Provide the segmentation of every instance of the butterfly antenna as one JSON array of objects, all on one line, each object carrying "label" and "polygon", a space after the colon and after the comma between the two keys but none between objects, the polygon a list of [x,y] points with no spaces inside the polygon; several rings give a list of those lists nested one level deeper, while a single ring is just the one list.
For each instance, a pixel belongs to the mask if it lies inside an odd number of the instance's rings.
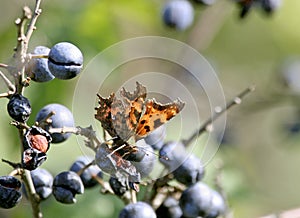
[{"label": "butterfly antenna", "polygon": [[158,154],[153,151],[149,150],[148,149],[141,146],[136,146],[140,149],[142,150],[147,154],[145,155],[149,155],[149,153],[150,153],[156,156],[161,159],[168,160],[170,159],[166,156],[162,155],[160,155]]}]

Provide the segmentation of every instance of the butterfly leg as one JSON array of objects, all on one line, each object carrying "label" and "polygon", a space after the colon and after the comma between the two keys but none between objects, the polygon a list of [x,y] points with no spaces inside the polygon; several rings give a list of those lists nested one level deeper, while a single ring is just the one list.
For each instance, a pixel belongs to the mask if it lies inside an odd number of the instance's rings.
[{"label": "butterfly leg", "polygon": [[111,156],[112,155],[116,152],[122,149],[126,146],[128,145],[124,144],[123,145],[114,150],[108,155],[106,156]]}]

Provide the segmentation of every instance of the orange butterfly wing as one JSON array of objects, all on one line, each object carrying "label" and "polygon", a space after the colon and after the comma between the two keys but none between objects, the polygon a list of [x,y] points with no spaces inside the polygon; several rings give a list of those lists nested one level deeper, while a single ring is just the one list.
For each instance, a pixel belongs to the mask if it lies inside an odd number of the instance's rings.
[{"label": "orange butterfly wing", "polygon": [[183,108],[185,104],[179,99],[178,99],[171,103],[165,104],[161,104],[156,102],[155,99],[148,99],[145,106],[145,111],[141,118],[140,119],[136,129],[136,136],[139,137],[143,137],[147,135],[152,132],[152,131],[165,123],[171,119],[179,113]]}]

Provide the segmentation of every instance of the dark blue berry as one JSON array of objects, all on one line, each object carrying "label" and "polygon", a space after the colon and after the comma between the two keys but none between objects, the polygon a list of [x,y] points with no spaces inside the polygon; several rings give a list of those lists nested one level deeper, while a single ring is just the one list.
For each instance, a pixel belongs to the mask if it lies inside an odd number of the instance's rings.
[{"label": "dark blue berry", "polygon": [[157,218],[181,218],[182,216],[182,211],[179,205],[179,203],[175,198],[171,197],[167,197],[157,210],[156,209]]},{"label": "dark blue berry", "polygon": [[146,137],[144,138],[145,142],[149,145],[151,145],[154,150],[160,150],[164,143],[164,141],[166,137],[166,127],[167,126],[163,125],[156,129]]},{"label": "dark blue berry", "polygon": [[10,116],[15,120],[21,122],[25,122],[28,120],[32,110],[31,107],[30,103],[28,99],[22,95],[18,94],[13,94],[15,95],[12,95],[7,105],[7,110]]},{"label": "dark blue berry", "polygon": [[285,60],[281,64],[279,68],[280,78],[282,79],[282,83],[294,94],[298,94],[299,96],[300,90],[300,73],[299,75],[300,67],[300,57],[296,56],[297,57],[290,57]]},{"label": "dark blue berry", "polygon": [[[42,108],[38,113],[36,117],[36,121],[39,122],[45,119],[51,112],[52,112],[56,113],[54,115],[50,117],[51,122],[44,125],[43,123],[39,125],[47,131],[51,128],[75,127],[73,115],[69,109],[64,106],[60,104],[49,104]],[[60,143],[68,139],[71,135],[71,133],[55,133],[51,134],[52,139],[52,143]]]},{"label": "dark blue berry", "polygon": [[80,50],[74,45],[68,42],[62,42],[53,46],[50,51],[48,59],[48,65],[49,69],[51,72],[56,78],[66,80],[64,79],[69,79],[73,78],[79,74],[83,66],[83,56]]},{"label": "dark blue berry", "polygon": [[183,192],[179,201],[179,204],[182,210],[184,217],[192,217],[205,216],[208,212],[210,210],[212,198],[213,197],[212,190],[205,184],[201,182],[197,182],[189,187]]},{"label": "dark blue berry", "polygon": [[36,192],[42,200],[46,199],[51,195],[52,191],[53,177],[47,170],[39,168],[36,169],[32,171],[31,170],[31,175]]},{"label": "dark blue berry", "polygon": [[22,197],[20,190],[21,186],[21,182],[19,180],[12,176],[1,176],[0,179],[0,207],[6,209],[11,208],[17,205],[20,201]]},{"label": "dark blue berry", "polygon": [[[99,183],[94,179],[94,177],[98,176],[97,177],[101,178],[103,177],[102,172],[98,166],[92,165],[91,165],[80,174],[80,177],[83,183],[85,188],[88,188],[93,187]],[[77,173],[81,170],[88,164],[91,162],[88,157],[84,156],[81,156],[74,162],[70,168],[70,171]]]},{"label": "dark blue berry", "polygon": [[[46,58],[32,58],[29,63],[28,67],[26,70],[28,75],[33,81],[40,82],[46,82],[51,80],[55,78],[51,73],[48,67],[48,59]],[[44,46],[38,46],[34,49],[33,54],[44,55],[48,55],[50,51],[50,49]]]},{"label": "dark blue berry", "polygon": [[214,190],[212,190],[212,196],[211,205],[207,213],[204,217],[205,218],[216,218],[220,215],[224,214],[226,209],[226,206],[223,198],[219,193]]},{"label": "dark blue berry", "polygon": [[54,178],[53,185],[53,194],[56,200],[62,203],[69,204],[76,203],[75,195],[78,194],[83,194],[84,192],[84,186],[79,176],[74,172],[70,171],[66,171],[59,174]]},{"label": "dark blue berry", "polygon": [[265,12],[269,14],[273,12],[279,8],[281,6],[282,2],[281,0],[261,0],[262,7]]},{"label": "dark blue berry", "polygon": [[154,152],[153,148],[149,145],[144,142],[144,140],[139,140],[137,144],[138,145],[138,149],[143,151],[145,153],[144,157],[141,161],[137,162],[132,162],[132,163],[136,168],[139,173],[140,173],[142,178],[149,176],[153,169],[157,159]]},{"label": "dark blue berry", "polygon": [[191,154],[177,169],[175,169],[173,173],[176,180],[186,185],[190,185],[195,183],[199,181],[203,178],[204,174],[204,167],[200,159],[195,156],[196,155]]},{"label": "dark blue berry", "polygon": [[159,161],[171,170],[169,171],[172,171],[179,167],[187,157],[187,153],[185,147],[181,142],[170,141],[166,143],[165,143],[159,152],[160,157]]},{"label": "dark blue berry", "polygon": [[179,30],[184,30],[188,28],[192,23],[194,18],[194,11],[193,7],[189,1],[185,0],[172,0],[174,1],[170,1],[164,6],[163,13],[163,20],[164,22],[167,26],[175,28]]},{"label": "dark blue berry", "polygon": [[125,206],[122,210],[119,215],[119,218],[155,218],[157,217],[152,207],[148,204],[140,201],[140,202],[129,204]]}]

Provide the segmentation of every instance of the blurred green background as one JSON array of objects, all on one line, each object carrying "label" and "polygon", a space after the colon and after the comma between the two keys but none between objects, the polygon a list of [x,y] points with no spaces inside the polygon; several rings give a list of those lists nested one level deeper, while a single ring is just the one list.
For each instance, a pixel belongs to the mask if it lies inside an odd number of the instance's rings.
[{"label": "blurred green background", "polygon": [[[152,35],[174,38],[188,44],[202,53],[213,65],[218,74],[227,100],[231,99],[238,92],[251,84],[256,84],[256,91],[246,98],[242,105],[235,108],[228,113],[226,135],[227,142],[220,149],[207,168],[207,174],[204,180],[212,186],[216,163],[222,161],[224,165],[223,174],[223,184],[235,217],[252,218],[293,208],[300,206],[300,174],[299,170],[300,160],[300,132],[290,132],[288,126],[299,122],[299,97],[284,84],[280,75],[280,66],[288,57],[300,55],[300,34],[299,21],[300,1],[284,0],[281,8],[272,16],[266,16],[261,10],[255,9],[243,20],[238,19],[238,7],[231,1],[221,0],[215,5],[208,7],[194,4],[196,14],[193,26],[182,33],[165,27],[161,19],[161,9],[166,1],[150,0],[132,0],[128,1],[104,0],[90,0],[84,1],[76,0],[62,1],[42,1],[43,12],[37,23],[37,28],[30,43],[30,50],[39,45],[51,46],[60,41],[69,41],[77,45],[82,50],[86,64],[96,55],[109,46],[122,40],[134,37]],[[76,205],[63,205],[55,201],[53,197],[42,203],[42,208],[45,217],[116,217],[123,204],[120,200],[113,196],[106,196],[99,194],[99,188],[93,188],[78,198]],[[44,84],[31,83],[25,94],[30,100],[33,107],[33,115],[28,123],[32,123],[39,109],[48,103],[57,102],[72,108],[73,92],[77,80],[66,81],[54,80]],[[33,6],[34,1],[0,0],[0,62],[9,63],[16,41],[16,30],[13,22],[21,13],[22,5]],[[16,129],[9,125],[10,119],[6,111],[7,99],[0,99],[0,151],[1,157],[13,161],[19,161],[19,143]],[[58,145],[52,145],[47,162],[43,166],[54,175],[68,168],[77,156],[82,154],[74,136],[68,141]],[[10,210],[0,210],[0,217],[31,217],[31,206],[23,199],[21,204]],[[11,168],[1,162],[0,169],[1,175],[9,174]],[[4,92],[7,88],[0,80],[0,91]]]}]

